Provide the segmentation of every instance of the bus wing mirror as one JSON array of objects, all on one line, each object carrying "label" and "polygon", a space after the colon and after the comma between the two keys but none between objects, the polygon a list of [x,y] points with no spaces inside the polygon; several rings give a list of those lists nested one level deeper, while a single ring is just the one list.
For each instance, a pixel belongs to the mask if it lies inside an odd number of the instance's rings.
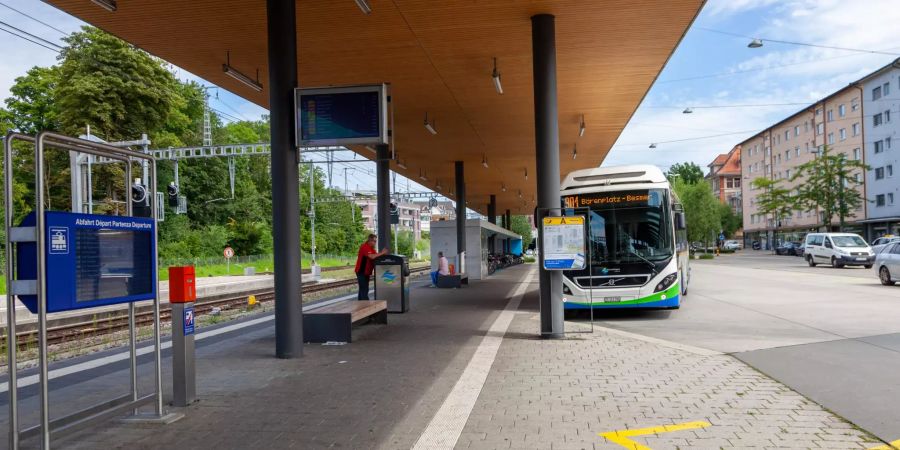
[{"label": "bus wing mirror", "polygon": [[674,217],[675,219],[675,226],[677,230],[682,230],[686,229],[685,217],[684,213],[676,213]]}]

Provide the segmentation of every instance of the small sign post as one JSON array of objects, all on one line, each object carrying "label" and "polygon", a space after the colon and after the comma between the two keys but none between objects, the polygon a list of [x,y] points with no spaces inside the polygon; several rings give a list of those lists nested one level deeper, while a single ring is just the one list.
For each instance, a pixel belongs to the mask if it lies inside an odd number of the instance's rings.
[{"label": "small sign post", "polygon": [[543,256],[543,269],[548,270],[583,270],[586,266],[586,247],[585,216],[573,216],[553,217],[543,217],[542,224],[542,234],[543,238],[541,242],[542,247],[541,252]]},{"label": "small sign post", "polygon": [[234,255],[234,250],[229,246],[224,249],[223,254],[226,260],[226,268],[227,266],[226,273],[228,275],[230,275],[230,260]]}]

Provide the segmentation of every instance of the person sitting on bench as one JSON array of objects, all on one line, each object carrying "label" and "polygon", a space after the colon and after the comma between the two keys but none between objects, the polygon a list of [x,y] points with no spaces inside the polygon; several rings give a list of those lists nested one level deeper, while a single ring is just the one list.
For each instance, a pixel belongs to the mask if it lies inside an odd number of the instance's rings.
[{"label": "person sitting on bench", "polygon": [[438,281],[438,277],[442,275],[449,275],[449,262],[447,258],[443,255],[443,252],[438,252],[438,270],[431,272],[432,286],[436,288]]}]

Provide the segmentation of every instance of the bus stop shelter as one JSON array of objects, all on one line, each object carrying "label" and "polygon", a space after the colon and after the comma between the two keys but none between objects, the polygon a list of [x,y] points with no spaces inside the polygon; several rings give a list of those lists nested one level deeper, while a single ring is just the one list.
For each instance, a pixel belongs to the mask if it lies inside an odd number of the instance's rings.
[{"label": "bus stop shelter", "polygon": [[[295,137],[294,88],[389,83],[391,92],[392,144],[373,148],[357,147],[352,150],[378,163],[379,246],[389,247],[389,170],[397,171],[457,200],[457,217],[465,217],[466,206],[485,214],[487,204],[522,215],[559,206],[559,175],[600,164],[703,5],[703,0],[528,1],[334,0],[200,0],[185,2],[153,0],[46,0],[50,4],[270,110],[276,305],[276,356],[288,359],[302,354],[299,227],[298,154]],[[541,271],[541,336],[562,337],[563,329],[560,274]],[[457,229],[457,251],[465,252],[466,232],[462,222]]]}]

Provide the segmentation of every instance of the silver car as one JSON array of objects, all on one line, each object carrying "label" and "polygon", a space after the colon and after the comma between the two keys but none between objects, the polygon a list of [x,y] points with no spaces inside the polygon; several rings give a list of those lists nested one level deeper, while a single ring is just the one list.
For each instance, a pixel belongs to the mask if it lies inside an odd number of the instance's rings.
[{"label": "silver car", "polygon": [[900,242],[896,242],[884,245],[876,254],[875,265],[879,279],[883,285],[894,285],[896,281],[900,281]]}]

